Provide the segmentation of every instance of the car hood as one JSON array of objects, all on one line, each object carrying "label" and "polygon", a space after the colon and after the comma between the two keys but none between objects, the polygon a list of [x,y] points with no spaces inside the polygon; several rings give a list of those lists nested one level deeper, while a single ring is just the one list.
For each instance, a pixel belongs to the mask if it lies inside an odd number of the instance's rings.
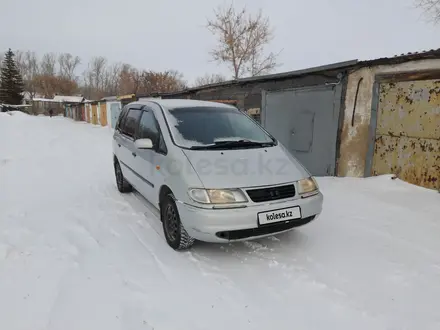
[{"label": "car hood", "polygon": [[237,149],[229,150],[182,150],[186,156],[202,182],[205,188],[233,188],[270,185],[296,181],[311,175],[308,172],[283,146],[279,144],[273,147],[263,148]]}]

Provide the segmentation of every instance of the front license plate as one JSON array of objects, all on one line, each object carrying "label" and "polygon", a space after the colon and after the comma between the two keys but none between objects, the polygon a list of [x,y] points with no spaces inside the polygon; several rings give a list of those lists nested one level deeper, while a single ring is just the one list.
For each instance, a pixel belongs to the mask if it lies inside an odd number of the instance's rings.
[{"label": "front license plate", "polygon": [[301,214],[300,207],[292,207],[288,208],[258,213],[258,221],[260,225],[264,225],[266,224],[279,222],[288,221],[301,218]]}]

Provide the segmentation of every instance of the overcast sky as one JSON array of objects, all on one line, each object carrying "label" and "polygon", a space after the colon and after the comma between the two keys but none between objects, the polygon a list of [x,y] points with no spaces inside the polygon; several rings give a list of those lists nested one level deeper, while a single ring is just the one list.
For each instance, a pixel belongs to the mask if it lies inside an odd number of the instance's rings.
[{"label": "overcast sky", "polygon": [[[211,62],[208,53],[215,41],[205,27],[206,18],[210,16],[214,8],[225,0],[68,0],[0,0],[0,8],[2,15],[0,22],[0,50],[4,52],[7,48],[36,51],[39,55],[45,52],[68,52],[80,56],[84,64],[93,56],[103,55],[111,62],[126,62],[140,68],[155,70],[176,69],[182,72],[189,83],[206,72],[230,75],[226,69]],[[288,71],[353,59],[367,59],[440,47],[440,26],[432,26],[414,6],[412,0],[317,0],[313,1],[297,0],[233,0],[237,8],[246,5],[251,10],[261,9],[270,19],[275,31],[275,40],[268,46],[273,52],[282,50],[279,60],[282,64],[276,71]]]}]

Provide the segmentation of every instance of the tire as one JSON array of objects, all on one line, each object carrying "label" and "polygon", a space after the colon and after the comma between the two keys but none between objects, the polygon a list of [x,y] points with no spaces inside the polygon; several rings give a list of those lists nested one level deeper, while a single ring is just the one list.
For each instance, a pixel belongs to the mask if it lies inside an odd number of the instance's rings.
[{"label": "tire", "polygon": [[129,182],[127,181],[123,175],[119,162],[116,159],[114,162],[114,166],[116,182],[118,190],[122,193],[127,193],[132,192],[133,189]]},{"label": "tire", "polygon": [[166,196],[164,200],[161,204],[161,218],[163,226],[164,235],[169,246],[175,250],[185,250],[190,248],[194,243],[195,239],[190,236],[185,229],[180,220],[180,218],[176,204],[172,194]]}]

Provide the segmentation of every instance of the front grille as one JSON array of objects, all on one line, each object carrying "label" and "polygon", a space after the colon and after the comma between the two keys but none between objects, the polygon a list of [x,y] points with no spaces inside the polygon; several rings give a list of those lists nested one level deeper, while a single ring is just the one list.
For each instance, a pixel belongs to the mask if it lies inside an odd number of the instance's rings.
[{"label": "front grille", "polygon": [[238,230],[217,232],[216,235],[218,237],[227,240],[235,240],[244,239],[252,237],[256,237],[269,234],[273,234],[287,230],[304,225],[312,221],[316,216],[311,216],[301,219],[297,219],[273,224],[265,225],[255,228]]},{"label": "front grille", "polygon": [[294,197],[295,195],[295,188],[293,184],[288,184],[290,185],[279,186],[267,188],[254,189],[250,190],[246,190],[248,195],[253,202],[263,202],[276,200]]}]

